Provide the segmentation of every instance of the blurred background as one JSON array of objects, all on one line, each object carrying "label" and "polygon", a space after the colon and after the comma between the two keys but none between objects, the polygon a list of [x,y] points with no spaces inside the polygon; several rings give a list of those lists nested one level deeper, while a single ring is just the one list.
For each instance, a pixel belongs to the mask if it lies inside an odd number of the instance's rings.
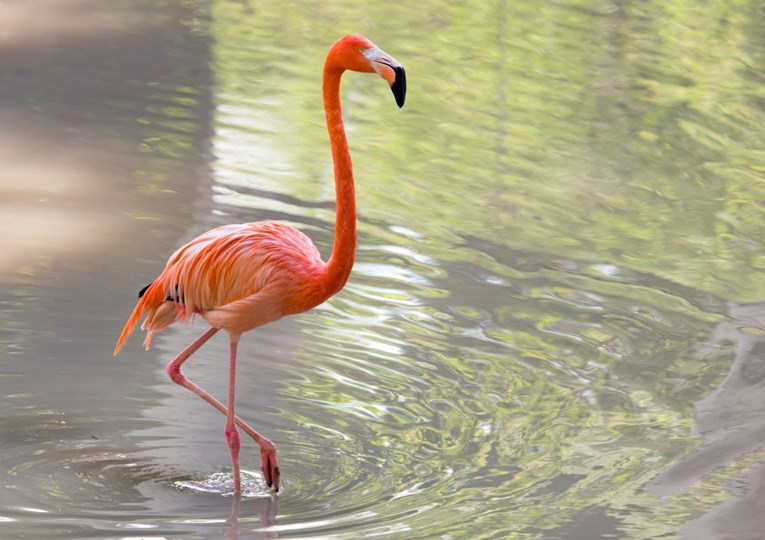
[{"label": "blurred background", "polygon": [[[469,538],[474,539],[761,538],[765,481],[765,315],[765,151],[765,7],[757,1],[430,1],[406,7],[387,2],[184,0],[9,0],[0,4],[0,534],[4,538]],[[147,354],[137,334],[118,358],[112,358],[113,345],[143,286],[156,276],[176,247],[211,227],[245,221],[280,220],[311,235],[326,259],[332,245],[334,212],[332,172],[320,95],[321,68],[328,46],[345,33],[363,33],[407,67],[407,105],[399,111],[387,86],[376,77],[346,74],[342,95],[357,182],[359,237],[356,266],[345,291],[313,311],[247,334],[240,348],[237,412],[279,446],[285,490],[276,497],[256,488],[240,502],[216,492],[213,481],[230,468],[221,414],[168,379],[163,366],[206,328],[204,322],[163,331]],[[217,396],[225,396],[227,340],[219,335],[189,361],[186,374]],[[260,481],[258,446],[244,440],[241,460],[251,479]]]}]

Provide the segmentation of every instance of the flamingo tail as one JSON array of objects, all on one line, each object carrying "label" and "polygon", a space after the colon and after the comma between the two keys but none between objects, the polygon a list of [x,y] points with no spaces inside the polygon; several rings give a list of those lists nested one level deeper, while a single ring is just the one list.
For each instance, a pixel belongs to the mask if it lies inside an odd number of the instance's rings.
[{"label": "flamingo tail", "polygon": [[119,354],[120,350],[125,343],[139,321],[145,314],[150,313],[141,328],[148,330],[144,345],[148,351],[153,334],[176,321],[182,315],[183,309],[176,303],[168,301],[164,285],[158,280],[143,289],[139,294],[139,300],[124,327],[117,342],[114,352],[115,356]]}]

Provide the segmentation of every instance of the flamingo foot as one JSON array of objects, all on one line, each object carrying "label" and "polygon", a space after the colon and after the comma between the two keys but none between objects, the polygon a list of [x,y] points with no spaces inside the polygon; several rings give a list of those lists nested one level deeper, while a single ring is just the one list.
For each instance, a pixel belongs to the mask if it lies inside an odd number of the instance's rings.
[{"label": "flamingo foot", "polygon": [[259,441],[261,452],[261,469],[265,482],[268,487],[273,488],[275,492],[279,492],[280,482],[280,471],[278,463],[277,450],[275,444],[267,439],[263,438]]}]

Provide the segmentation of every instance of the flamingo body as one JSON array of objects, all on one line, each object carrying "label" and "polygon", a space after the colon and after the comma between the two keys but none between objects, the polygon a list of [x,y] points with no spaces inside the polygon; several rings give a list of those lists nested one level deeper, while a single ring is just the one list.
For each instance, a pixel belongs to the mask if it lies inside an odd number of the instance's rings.
[{"label": "flamingo body", "polygon": [[[259,222],[222,226],[202,234],[176,251],[158,277],[139,293],[139,300],[119,336],[114,353],[118,354],[137,323],[145,316],[142,326],[147,332],[144,344],[147,350],[155,333],[178,321],[186,321],[197,315],[203,317],[212,327],[168,364],[167,369],[172,381],[192,391],[226,415],[225,434],[231,457],[235,493],[241,492],[238,425],[260,446],[263,475],[267,485],[278,491],[280,475],[275,445],[235,415],[235,369],[238,342],[243,333],[288,315],[300,313],[318,305],[340,290],[346,282],[353,266],[356,241],[356,217],[353,172],[343,121],[339,91],[342,74],[347,70],[377,74],[389,84],[399,107],[403,106],[406,90],[405,73],[400,64],[361,35],[347,35],[333,44],[325,60],[322,82],[322,94],[334,168],[336,203],[335,238],[332,253],[326,264],[308,237],[293,227],[281,223]],[[181,365],[221,328],[228,333],[230,342],[228,407],[182,375]]]},{"label": "flamingo body", "polygon": [[326,300],[332,293],[321,287],[326,264],[309,238],[297,229],[284,224],[272,222],[255,222],[242,224],[225,225],[206,232],[180,248],[170,257],[164,270],[144,291],[128,321],[117,345],[117,352],[122,347],[136,322],[147,315],[142,327],[147,331],[145,346],[149,348],[153,334],[178,321],[186,321],[195,315],[200,315],[212,325],[236,336],[281,317],[306,311]]}]

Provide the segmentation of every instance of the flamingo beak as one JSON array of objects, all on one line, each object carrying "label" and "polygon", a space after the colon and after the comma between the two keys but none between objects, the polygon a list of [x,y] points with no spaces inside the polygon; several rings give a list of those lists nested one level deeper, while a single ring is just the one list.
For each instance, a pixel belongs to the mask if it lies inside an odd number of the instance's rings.
[{"label": "flamingo beak", "polygon": [[400,65],[394,68],[395,74],[395,78],[393,84],[391,84],[391,89],[394,95],[397,104],[399,108],[403,107],[406,93],[406,82],[405,71],[403,67]]},{"label": "flamingo beak", "polygon": [[397,104],[400,108],[404,106],[406,91],[406,80],[405,71],[402,65],[392,57],[375,47],[367,50],[364,53],[375,72],[388,82],[394,95]]}]

